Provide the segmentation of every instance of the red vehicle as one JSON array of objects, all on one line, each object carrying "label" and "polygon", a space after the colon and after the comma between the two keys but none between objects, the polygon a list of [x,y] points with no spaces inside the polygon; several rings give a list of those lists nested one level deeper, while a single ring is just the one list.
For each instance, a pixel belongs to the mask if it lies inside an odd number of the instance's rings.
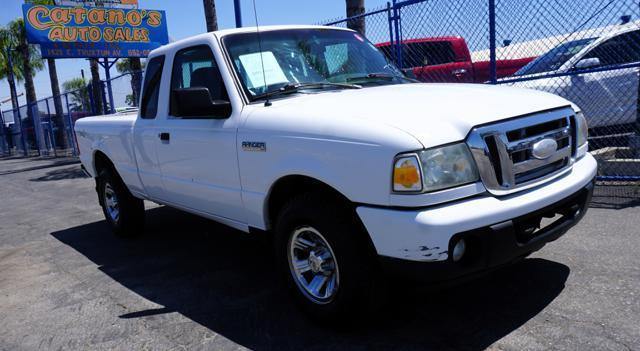
[{"label": "red vehicle", "polygon": [[[416,79],[426,82],[448,82],[471,83],[481,83],[490,80],[490,68],[489,61],[472,62],[470,51],[463,37],[456,36],[423,38],[402,41],[402,68],[413,72]],[[497,60],[497,78],[510,76],[536,57],[525,58],[502,60]],[[389,42],[376,44],[391,60],[395,55],[394,49]]]}]

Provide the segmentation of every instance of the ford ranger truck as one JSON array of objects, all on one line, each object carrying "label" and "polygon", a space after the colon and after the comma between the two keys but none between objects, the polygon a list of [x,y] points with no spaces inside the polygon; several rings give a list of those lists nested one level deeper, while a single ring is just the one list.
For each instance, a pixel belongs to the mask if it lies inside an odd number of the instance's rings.
[{"label": "ford ranger truck", "polygon": [[352,30],[315,26],[278,26],[270,27],[225,30],[199,35],[158,48],[148,56],[139,113],[83,118],[75,124],[83,166],[96,181],[98,197],[107,222],[116,234],[125,236],[143,233],[144,199],[215,220],[242,231],[272,236],[278,273],[303,309],[322,320],[337,321],[365,313],[382,298],[387,277],[412,277],[428,282],[468,277],[519,260],[563,235],[583,217],[592,193],[597,163],[587,151],[587,125],[579,108],[563,98],[544,92],[506,87],[466,84],[423,84],[406,78],[371,42]]}]

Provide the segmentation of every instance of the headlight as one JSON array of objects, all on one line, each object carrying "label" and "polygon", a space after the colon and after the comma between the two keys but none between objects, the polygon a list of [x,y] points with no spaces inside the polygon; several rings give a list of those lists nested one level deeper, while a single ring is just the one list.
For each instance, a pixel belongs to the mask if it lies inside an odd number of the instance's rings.
[{"label": "headlight", "polygon": [[434,191],[474,182],[479,179],[478,171],[468,146],[464,143],[459,143],[452,145],[425,150],[419,153],[421,159],[424,176],[423,175],[425,191]]},{"label": "headlight", "polygon": [[576,120],[576,145],[581,146],[587,143],[588,133],[588,125],[586,119],[581,111],[577,111],[575,116]]},{"label": "headlight", "polygon": [[399,155],[395,161],[393,176],[393,191],[398,192],[431,192],[474,182],[479,180],[478,171],[469,149],[465,143],[460,143],[451,145],[429,149],[413,154]]},{"label": "headlight", "polygon": [[578,110],[575,115],[576,127],[576,147],[577,147],[575,156],[576,160],[581,158],[587,153],[588,149],[587,143],[588,141],[588,125],[583,113]]}]

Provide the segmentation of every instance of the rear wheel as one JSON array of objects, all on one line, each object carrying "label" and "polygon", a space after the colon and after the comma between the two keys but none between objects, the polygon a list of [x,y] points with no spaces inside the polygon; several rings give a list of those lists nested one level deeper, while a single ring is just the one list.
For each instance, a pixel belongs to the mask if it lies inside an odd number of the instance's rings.
[{"label": "rear wheel", "polygon": [[144,223],[144,201],[134,197],[128,190],[119,176],[110,170],[106,169],[101,172],[97,180],[97,188],[99,199],[105,218],[111,229],[117,236],[134,236],[139,234],[143,231]]},{"label": "rear wheel", "polygon": [[281,277],[299,305],[313,317],[324,322],[341,323],[360,318],[372,311],[382,302],[387,290],[386,282],[376,268],[376,263],[367,243],[362,241],[363,230],[356,220],[352,209],[322,195],[310,193],[293,198],[280,212],[276,224],[276,256]]}]

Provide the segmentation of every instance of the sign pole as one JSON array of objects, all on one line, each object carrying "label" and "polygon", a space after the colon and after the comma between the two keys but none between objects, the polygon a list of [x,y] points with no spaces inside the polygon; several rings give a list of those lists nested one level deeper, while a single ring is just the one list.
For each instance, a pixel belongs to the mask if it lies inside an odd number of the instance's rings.
[{"label": "sign pole", "polygon": [[234,0],[234,4],[235,18],[236,28],[240,28],[244,25],[242,25],[242,20],[241,7],[240,0]]}]

